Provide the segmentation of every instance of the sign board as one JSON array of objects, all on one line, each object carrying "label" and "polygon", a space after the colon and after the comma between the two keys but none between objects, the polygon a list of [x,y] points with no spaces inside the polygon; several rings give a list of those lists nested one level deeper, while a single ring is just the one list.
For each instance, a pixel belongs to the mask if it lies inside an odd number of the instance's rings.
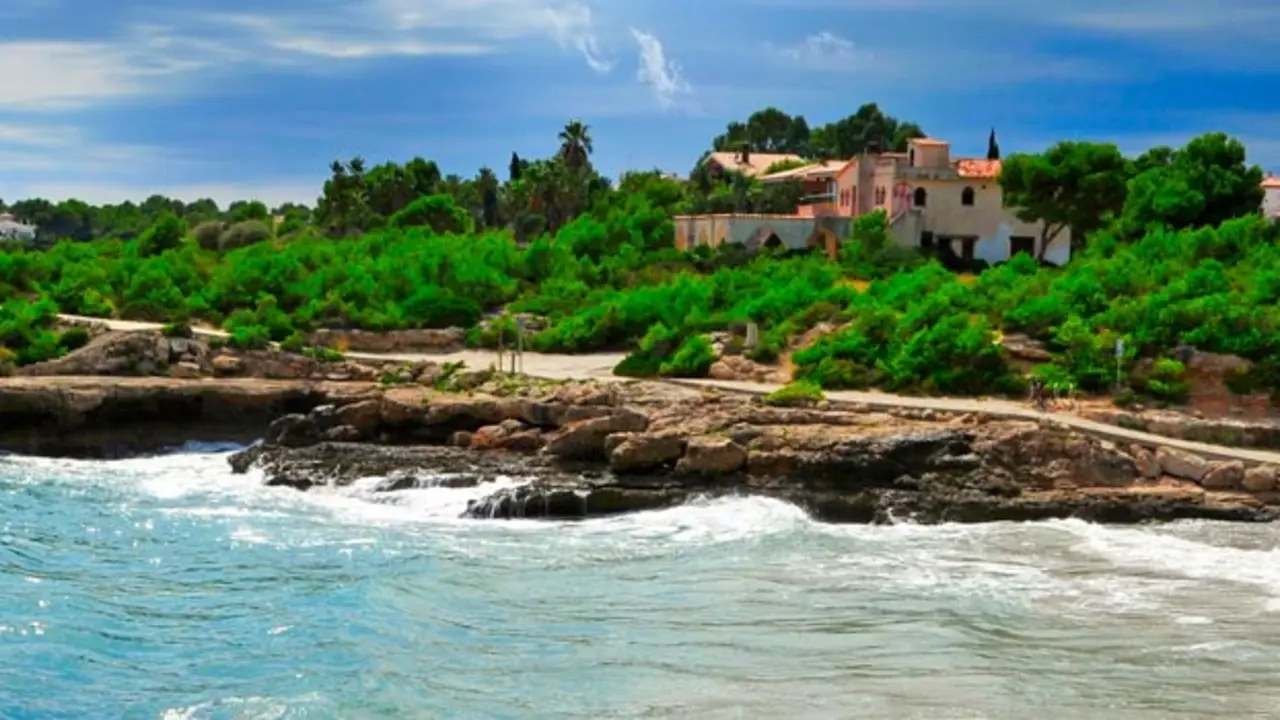
[{"label": "sign board", "polygon": [[1123,357],[1125,348],[1124,341],[1122,338],[1116,340],[1115,349],[1115,357],[1119,359]]},{"label": "sign board", "polygon": [[759,333],[758,324],[751,322],[747,324],[746,330],[745,347],[750,350],[756,349],[759,345]]},{"label": "sign board", "polygon": [[519,331],[523,332],[525,328],[526,318],[522,315],[517,315],[515,319],[516,319],[516,326]]}]

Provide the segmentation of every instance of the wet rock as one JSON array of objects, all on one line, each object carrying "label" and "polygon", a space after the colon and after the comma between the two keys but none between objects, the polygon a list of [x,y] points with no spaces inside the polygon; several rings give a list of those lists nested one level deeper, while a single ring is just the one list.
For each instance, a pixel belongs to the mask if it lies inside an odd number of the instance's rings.
[{"label": "wet rock", "polygon": [[1245,466],[1240,460],[1212,462],[1199,483],[1207,490],[1237,490],[1242,487],[1245,475]]},{"label": "wet rock", "polygon": [[338,422],[344,425],[352,427],[362,436],[371,436],[376,432],[381,422],[382,412],[382,402],[378,400],[366,400],[348,404],[338,408],[335,413]]},{"label": "wet rock", "polygon": [[1164,474],[1178,478],[1198,482],[1202,481],[1210,466],[1209,462],[1198,456],[1188,452],[1166,447],[1160,447],[1156,453],[1156,459]]},{"label": "wet rock", "polygon": [[281,417],[271,423],[264,439],[265,444],[286,447],[303,447],[318,443],[321,438],[321,432],[313,417],[302,414],[290,414]]}]

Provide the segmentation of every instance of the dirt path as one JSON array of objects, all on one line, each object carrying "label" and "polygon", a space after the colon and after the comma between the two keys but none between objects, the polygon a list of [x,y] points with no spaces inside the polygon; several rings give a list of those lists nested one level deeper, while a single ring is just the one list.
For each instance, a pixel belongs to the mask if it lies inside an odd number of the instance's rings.
[{"label": "dirt path", "polygon": [[[1066,412],[1039,412],[1025,404],[999,399],[905,396],[879,392],[835,391],[826,394],[832,401],[862,404],[877,408],[923,409],[947,412],[980,413],[999,418],[1033,420],[1054,423],[1117,442],[1177,448],[1212,459],[1240,460],[1280,465],[1280,453],[1187,441],[1128,429],[1094,421]],[[625,355],[617,353],[582,355],[564,355],[524,353],[522,372],[539,377],[562,380],[613,379],[612,369]],[[496,352],[468,350],[444,354],[398,354],[346,353],[352,359],[448,362],[465,362],[468,367],[478,370],[498,363]],[[672,384],[716,389],[762,395],[778,389],[782,385],[733,381],[705,380],[671,380]],[[116,331],[158,330],[163,326],[153,323],[65,316],[59,316],[70,322],[97,323]],[[227,333],[218,330],[194,329],[195,334],[211,337],[226,337]]]}]

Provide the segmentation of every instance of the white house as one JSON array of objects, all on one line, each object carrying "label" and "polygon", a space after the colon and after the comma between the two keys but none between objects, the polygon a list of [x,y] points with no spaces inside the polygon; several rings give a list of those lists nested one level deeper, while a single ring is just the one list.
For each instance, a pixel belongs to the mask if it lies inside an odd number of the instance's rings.
[{"label": "white house", "polygon": [[29,225],[19,222],[11,213],[0,213],[0,240],[16,240],[25,242],[29,242],[35,239],[37,231],[37,226]]},{"label": "white house", "polygon": [[1280,220],[1280,178],[1276,177],[1272,175],[1268,175],[1261,184],[1264,191],[1264,196],[1262,206],[1262,211],[1265,216],[1274,220]]}]

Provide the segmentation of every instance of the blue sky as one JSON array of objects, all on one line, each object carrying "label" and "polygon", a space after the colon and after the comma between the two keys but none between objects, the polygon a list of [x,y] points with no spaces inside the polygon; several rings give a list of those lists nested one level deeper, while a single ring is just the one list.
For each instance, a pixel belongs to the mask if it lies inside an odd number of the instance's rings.
[{"label": "blue sky", "polygon": [[1280,172],[1280,57],[1275,40],[1280,4],[1275,0],[1070,0],[1040,4],[1017,0],[271,0],[1,0],[0,41],[0,198],[77,196],[96,203],[163,193],[186,198],[314,201],[330,160],[360,155],[371,163],[422,155],[461,175],[487,164],[503,173],[512,150],[528,157],[549,154],[562,123],[576,116],[592,126],[598,167],[610,176],[630,167],[686,171],[726,123],[770,104],[807,116],[814,125],[844,116],[868,100],[953,142],[953,152],[980,154],[994,125],[1005,152],[1040,149],[1062,138],[1106,139],[1131,152],[1210,130],[1227,130],[1247,142],[1253,161]]}]

